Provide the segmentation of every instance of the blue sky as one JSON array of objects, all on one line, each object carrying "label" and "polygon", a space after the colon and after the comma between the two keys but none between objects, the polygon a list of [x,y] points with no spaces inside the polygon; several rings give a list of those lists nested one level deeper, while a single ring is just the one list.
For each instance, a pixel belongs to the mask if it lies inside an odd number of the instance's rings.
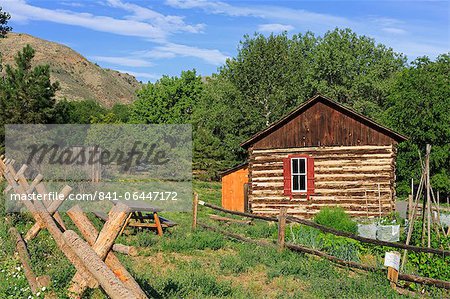
[{"label": "blue sky", "polygon": [[425,55],[432,57],[450,51],[450,1],[262,1],[154,0],[72,0],[1,0],[0,5],[13,16],[10,22],[16,32],[26,33],[45,39],[67,45],[99,65],[132,74],[142,81],[154,81],[165,74],[172,76],[179,75],[182,70],[195,68],[200,75],[209,75],[224,63],[225,59],[236,55],[238,44],[244,34],[280,32],[287,29],[289,35],[309,31],[321,35],[329,29],[349,27],[359,34],[367,35],[399,52],[406,54],[410,60]]}]

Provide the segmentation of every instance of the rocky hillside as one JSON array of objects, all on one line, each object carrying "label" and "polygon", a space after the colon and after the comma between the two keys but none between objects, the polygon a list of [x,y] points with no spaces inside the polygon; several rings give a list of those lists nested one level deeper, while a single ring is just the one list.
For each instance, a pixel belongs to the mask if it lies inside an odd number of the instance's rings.
[{"label": "rocky hillside", "polygon": [[60,44],[40,39],[27,34],[10,33],[6,38],[0,39],[0,49],[4,64],[14,64],[13,56],[27,44],[30,44],[36,51],[34,64],[49,64],[51,68],[51,76],[53,81],[59,81],[60,85],[60,89],[55,96],[59,99],[65,98],[69,100],[73,100],[92,99],[109,108],[116,103],[131,103],[135,98],[135,91],[140,87],[140,83],[131,75],[108,69],[104,69],[89,61],[84,57],[70,48]]}]

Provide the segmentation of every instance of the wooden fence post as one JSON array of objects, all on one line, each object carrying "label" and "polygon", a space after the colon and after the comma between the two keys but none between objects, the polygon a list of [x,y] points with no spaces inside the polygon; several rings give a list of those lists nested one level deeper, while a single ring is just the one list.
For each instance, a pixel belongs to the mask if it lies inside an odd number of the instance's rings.
[{"label": "wooden fence post", "polygon": [[387,272],[387,277],[390,282],[391,287],[395,290],[397,286],[398,278],[399,274],[400,258],[400,253],[395,251],[391,251],[393,252],[386,252],[385,254],[385,258],[384,265],[387,266],[388,271]]},{"label": "wooden fence post", "polygon": [[15,227],[11,227],[9,230],[9,233],[16,245],[16,249],[23,266],[25,276],[29,284],[31,290],[33,294],[36,294],[39,288],[39,283],[38,285],[37,279],[31,267],[31,260],[25,243],[22,237]]},{"label": "wooden fence post", "polygon": [[[134,293],[137,297],[142,299],[146,299],[147,297],[138,284],[131,275],[126,269],[120,262],[113,252],[109,251],[106,256],[105,263],[113,272],[124,284],[128,289]],[[99,235],[98,231],[88,218],[81,208],[77,204],[67,211],[67,214],[71,219],[77,227],[89,245],[94,246],[97,239]],[[113,249],[118,245],[120,244],[114,244]],[[121,246],[128,247],[128,246],[121,245]]]},{"label": "wooden fence post", "polygon": [[[108,219],[99,233],[91,249],[98,255],[101,260],[104,260],[109,252],[123,225],[130,212],[130,210],[125,204],[119,203],[110,210]],[[72,279],[71,284],[68,290],[76,294],[82,294],[86,290],[88,286],[98,286],[98,283],[95,278],[87,279],[82,271],[78,271]]]},{"label": "wooden fence post", "polygon": [[248,196],[249,190],[249,183],[245,183],[244,186],[244,212],[249,212],[250,209],[249,208]]},{"label": "wooden fence post", "polygon": [[285,243],[285,231],[287,212],[287,208],[285,207],[281,207],[280,210],[278,217],[278,243],[277,241],[280,250],[284,249]]},{"label": "wooden fence post", "polygon": [[63,233],[63,238],[68,245],[75,253],[80,260],[86,267],[87,269],[100,284],[110,298],[115,299],[129,298],[138,299],[129,289],[128,290],[114,273],[106,265],[93,249],[73,231],[68,230]]},{"label": "wooden fence post", "polygon": [[[60,206],[64,203],[64,201],[69,195],[72,190],[71,186],[66,186],[58,193],[62,195],[59,199],[56,199],[51,202],[47,209],[48,213],[53,216],[57,211]],[[44,222],[40,222],[36,221],[36,223],[29,229],[24,238],[25,241],[28,242],[34,238],[36,237],[40,230],[46,227],[46,225]],[[58,222],[61,226],[61,223],[63,223],[61,218],[60,217],[58,218],[54,218],[56,222]],[[44,196],[49,193],[39,193]],[[45,189],[45,187],[42,188]]]},{"label": "wooden fence post", "polygon": [[192,229],[195,230],[197,226],[197,219],[198,201],[198,194],[196,193],[194,193],[193,202],[193,216],[192,225]]}]

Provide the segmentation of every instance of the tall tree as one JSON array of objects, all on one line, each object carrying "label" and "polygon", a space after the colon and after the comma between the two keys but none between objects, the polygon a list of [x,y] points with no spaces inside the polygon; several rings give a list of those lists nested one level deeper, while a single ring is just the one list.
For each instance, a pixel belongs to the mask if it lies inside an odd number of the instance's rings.
[{"label": "tall tree", "polygon": [[267,36],[256,34],[252,37],[246,35],[240,44],[236,58],[229,59],[219,73],[232,83],[242,95],[242,101],[243,113],[250,112],[246,117],[252,118],[253,132],[261,129],[288,112],[295,106],[314,94],[319,93],[329,96],[362,112],[371,116],[378,115],[382,109],[378,108],[386,99],[389,79],[397,72],[404,68],[406,61],[403,56],[365,36],[360,36],[348,29],[336,29],[327,33],[322,37],[317,37],[310,32],[293,36],[289,38],[286,33]]},{"label": "tall tree", "polygon": [[152,123],[156,124],[161,123],[190,123],[194,106],[202,91],[203,85],[201,77],[197,75],[195,70],[190,71],[183,71],[180,77],[173,77],[165,76],[154,83],[149,83],[138,92],[138,98],[133,104],[130,118],[131,122],[142,123]]},{"label": "tall tree", "polygon": [[31,46],[27,45],[15,56],[15,67],[6,64],[4,77],[0,81],[0,126],[2,129],[0,136],[2,145],[4,141],[4,124],[34,124],[51,122],[55,116],[55,93],[58,88],[58,83],[52,83],[50,80],[50,69],[48,65],[43,65],[32,67],[32,62],[35,52]]},{"label": "tall tree", "polygon": [[405,195],[409,190],[409,180],[413,178],[420,179],[421,168],[419,162],[418,149],[422,152],[423,157],[426,143],[433,145],[430,160],[432,177],[431,181],[435,189],[450,193],[450,67],[450,54],[444,54],[437,57],[434,62],[426,57],[416,59],[410,68],[406,69],[397,75],[389,93],[384,115],[386,122],[392,127],[409,137],[409,141],[401,145],[397,162],[398,168],[399,191]]},{"label": "tall tree", "polygon": [[4,38],[6,35],[6,34],[12,30],[12,27],[8,26],[7,24],[11,17],[9,13],[3,11],[2,7],[0,7],[0,38]]},{"label": "tall tree", "polygon": [[71,101],[65,99],[60,101],[56,105],[56,116],[54,121],[55,123],[76,124],[89,124],[93,122],[97,122],[96,120],[100,118],[107,113],[107,109],[101,106],[100,104],[93,100]]},{"label": "tall tree", "polygon": [[240,96],[237,90],[230,82],[219,76],[215,75],[207,80],[202,95],[199,99],[194,111],[192,118],[193,130],[193,144],[194,150],[193,155],[194,169],[199,171],[200,177],[209,179],[214,178],[218,178],[218,172],[242,162],[246,158],[246,153],[239,145],[248,133],[248,128],[251,124],[249,120],[244,117],[242,111]]},{"label": "tall tree", "polygon": [[279,35],[271,35],[267,37],[257,33],[253,37],[246,35],[239,45],[237,57],[229,59],[221,70],[220,75],[232,83],[242,96],[241,108],[244,113],[249,111],[249,116],[252,120],[253,128],[248,128],[254,131],[274,121],[291,109],[296,104],[314,93],[310,88],[306,74],[304,73],[307,68],[306,62],[317,42],[316,37],[311,33],[295,36],[291,39],[284,33]]},{"label": "tall tree", "polygon": [[336,29],[326,33],[323,37],[317,36],[310,32],[289,37],[285,34],[265,36],[260,34],[244,37],[239,46],[237,56],[228,60],[217,75],[206,84],[205,91],[197,111],[194,115],[194,128],[199,135],[194,135],[194,158],[198,157],[197,165],[208,171],[225,167],[243,160],[244,155],[239,143],[289,112],[303,101],[317,93],[327,95],[371,117],[379,117],[388,93],[389,84],[396,73],[405,67],[405,57],[365,36],[360,36],[348,29]]},{"label": "tall tree", "polygon": [[406,66],[406,58],[401,54],[396,53],[384,45],[375,43],[374,39],[364,36],[360,36],[348,29],[336,29],[326,33],[318,42],[309,65],[313,89],[372,117],[378,117],[388,93],[389,82],[392,77]]}]

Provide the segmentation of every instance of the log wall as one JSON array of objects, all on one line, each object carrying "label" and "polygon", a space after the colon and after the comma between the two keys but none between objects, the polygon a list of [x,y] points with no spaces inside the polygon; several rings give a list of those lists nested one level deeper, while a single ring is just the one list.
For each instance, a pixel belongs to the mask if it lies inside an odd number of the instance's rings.
[{"label": "log wall", "polygon": [[[344,208],[351,216],[372,217],[380,215],[380,201],[381,203],[381,214],[385,215],[394,210],[395,186],[395,163],[396,149],[395,145],[381,146],[360,146],[310,147],[298,148],[262,149],[249,148],[249,201],[252,213],[268,215],[277,215],[281,207],[286,207],[288,214],[304,218],[311,218],[322,208],[326,206],[335,206]],[[293,194],[292,198],[284,195],[283,159],[292,154],[306,154],[314,158],[314,173],[315,189],[309,201],[305,195]]]}]

